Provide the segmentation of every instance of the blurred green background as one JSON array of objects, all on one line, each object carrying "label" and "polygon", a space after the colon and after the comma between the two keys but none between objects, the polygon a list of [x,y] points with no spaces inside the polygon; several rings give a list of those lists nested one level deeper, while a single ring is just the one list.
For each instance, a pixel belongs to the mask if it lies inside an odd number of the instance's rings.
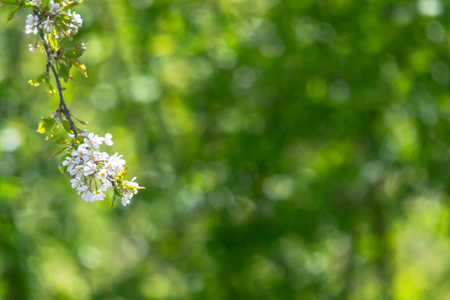
[{"label": "blurred green background", "polygon": [[89,122],[88,130],[101,135],[112,132],[115,143],[112,151],[123,153],[131,173],[147,189],[139,192],[130,206],[109,208],[109,200],[86,204],[70,186],[69,179],[58,172],[58,159],[47,159],[57,147],[35,131],[41,117],[48,117],[58,104],[58,99],[26,83],[45,69],[44,55],[27,51],[34,38],[24,34],[26,11],[19,12],[13,21],[6,23],[8,8],[0,9],[0,299],[97,299],[101,300],[152,299],[450,299],[450,205],[448,181],[450,177],[450,93],[449,89],[450,5],[438,0],[401,1],[299,0],[221,0],[217,1],[87,0],[76,9],[85,21],[75,41],[85,42],[88,50],[81,60],[87,65],[89,79],[75,73],[76,82],[67,84],[66,98],[73,115]]}]

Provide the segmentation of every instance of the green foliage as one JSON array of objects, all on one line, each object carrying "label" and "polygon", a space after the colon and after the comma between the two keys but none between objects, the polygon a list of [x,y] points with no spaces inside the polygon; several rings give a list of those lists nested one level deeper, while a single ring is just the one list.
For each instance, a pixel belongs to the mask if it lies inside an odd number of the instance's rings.
[{"label": "green foliage", "polygon": [[64,52],[64,56],[67,58],[72,59],[78,58],[82,56],[84,52],[84,50],[73,48],[75,49],[69,49]]},{"label": "green foliage", "polygon": [[7,20],[8,22],[12,20],[14,17],[18,9],[19,8],[14,8],[10,10],[8,16]]},{"label": "green foliage", "polygon": [[69,146],[63,146],[65,147],[61,147],[54,151],[51,155],[49,159],[51,159],[57,156],[63,152],[67,149],[68,149]]},{"label": "green foliage", "polygon": [[38,126],[37,132],[42,133],[42,134],[47,132],[51,130],[54,126],[55,124],[55,120],[50,118],[41,118],[41,121]]},{"label": "green foliage", "polygon": [[84,75],[82,76],[88,77],[87,73],[86,66],[83,64],[77,59],[71,59],[70,61],[72,65],[73,65]]},{"label": "green foliage", "polygon": [[[71,45],[63,45],[58,63],[71,68],[75,83],[68,81],[65,69],[67,101],[73,114],[87,120],[97,133],[111,132],[115,138],[113,149],[128,158],[129,172],[145,187],[125,210],[119,202],[112,211],[108,208],[120,191],[101,202],[84,203],[69,185],[69,181],[55,170],[57,160],[48,160],[48,153],[60,150],[63,161],[65,141],[54,135],[54,143],[43,143],[41,136],[30,129],[58,105],[57,97],[27,87],[23,83],[41,73],[47,61],[39,54],[29,53],[26,46],[34,40],[18,34],[24,23],[22,10],[7,24],[8,10],[0,7],[2,57],[0,61],[0,263],[0,299],[415,299],[445,299],[450,292],[447,284],[450,204],[448,195],[450,128],[450,77],[448,53],[450,23],[447,14],[450,6],[444,1],[268,1],[103,1],[87,1],[74,9],[88,16],[73,43],[83,40],[88,50],[83,55],[80,75],[76,71]],[[49,119],[42,119],[37,131],[48,135],[56,125]],[[44,76],[32,81],[34,85],[47,83]],[[86,65],[90,71],[88,80],[83,78]]]},{"label": "green foliage", "polygon": [[34,86],[38,86],[43,82],[48,81],[48,77],[45,73],[43,74],[42,74],[38,76],[33,79],[29,80],[28,83]]}]

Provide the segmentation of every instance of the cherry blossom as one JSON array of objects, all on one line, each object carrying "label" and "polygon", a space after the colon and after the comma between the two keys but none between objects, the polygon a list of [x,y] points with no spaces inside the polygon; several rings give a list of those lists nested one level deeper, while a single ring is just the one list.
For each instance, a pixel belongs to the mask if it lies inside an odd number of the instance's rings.
[{"label": "cherry blossom", "polygon": [[139,189],[142,189],[136,181],[136,177],[133,177],[131,181],[123,180],[126,170],[124,166],[127,162],[117,153],[110,155],[106,152],[100,152],[100,146],[105,145],[109,146],[113,145],[112,134],[108,133],[103,138],[93,133],[83,132],[84,139],[84,143],[77,145],[73,145],[70,152],[61,163],[61,167],[65,168],[65,172],[72,177],[70,181],[72,186],[85,202],[102,201],[105,197],[105,191],[112,187],[116,195],[120,196],[123,206],[130,204],[132,197],[137,193]]}]

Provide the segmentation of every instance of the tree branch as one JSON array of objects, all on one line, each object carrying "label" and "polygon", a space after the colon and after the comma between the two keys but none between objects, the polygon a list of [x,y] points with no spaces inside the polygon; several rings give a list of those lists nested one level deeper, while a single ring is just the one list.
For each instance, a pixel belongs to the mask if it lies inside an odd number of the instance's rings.
[{"label": "tree branch", "polygon": [[75,138],[77,138],[78,134],[78,133],[75,126],[73,121],[70,115],[70,112],[64,100],[63,93],[62,93],[64,89],[61,84],[59,76],[53,63],[50,50],[44,37],[44,35],[42,29],[39,29],[39,34],[43,42],[47,56],[47,71],[49,66],[51,68],[55,78],[58,90],[60,101],[60,108],[66,117],[70,125],[71,129],[74,133]]}]

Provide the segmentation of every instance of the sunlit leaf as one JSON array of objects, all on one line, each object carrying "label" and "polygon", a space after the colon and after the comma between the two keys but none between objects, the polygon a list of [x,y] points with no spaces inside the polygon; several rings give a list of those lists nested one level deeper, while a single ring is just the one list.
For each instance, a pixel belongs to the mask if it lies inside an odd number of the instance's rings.
[{"label": "sunlit leaf", "polygon": [[47,39],[52,48],[57,49],[59,49],[59,46],[58,41],[53,34],[47,34]]},{"label": "sunlit leaf", "polygon": [[69,122],[66,120],[65,119],[62,123],[64,128],[66,131],[67,132],[72,134],[74,133]]},{"label": "sunlit leaf", "polygon": [[60,125],[59,124],[55,124],[55,125],[52,130],[49,134],[45,139],[45,140],[49,140],[49,139],[53,138],[53,137],[58,131],[60,127]]},{"label": "sunlit leaf", "polygon": [[46,80],[46,75],[44,74],[42,74],[40,75],[35,78],[28,81],[28,83],[34,86],[39,86],[40,84]]},{"label": "sunlit leaf", "polygon": [[122,183],[125,176],[127,172],[127,168],[125,168],[119,173],[117,173],[117,181],[120,183]]},{"label": "sunlit leaf", "polygon": [[74,141],[77,145],[78,144],[84,143],[84,139],[87,137],[78,135],[76,139],[74,139]]},{"label": "sunlit leaf", "polygon": [[50,131],[53,127],[55,123],[55,120],[50,118],[41,118],[41,121],[38,126],[37,132],[42,133],[42,134],[48,132],[46,131]]},{"label": "sunlit leaf", "polygon": [[49,94],[54,95],[56,94],[57,90],[53,88],[52,84],[51,83],[47,81],[46,84],[46,90]]},{"label": "sunlit leaf", "polygon": [[69,2],[68,4],[64,6],[62,10],[65,11],[72,8],[73,7],[83,2],[83,0],[78,0],[77,2],[73,1]]},{"label": "sunlit leaf", "polygon": [[145,189],[145,187],[141,187],[141,186],[136,187],[132,185],[128,184],[128,181],[124,181],[123,184],[124,186],[131,190],[134,189],[139,189],[137,190],[144,189]]},{"label": "sunlit leaf", "polygon": [[85,65],[81,63],[78,59],[72,59],[71,61],[74,66],[86,77],[88,77]]}]

